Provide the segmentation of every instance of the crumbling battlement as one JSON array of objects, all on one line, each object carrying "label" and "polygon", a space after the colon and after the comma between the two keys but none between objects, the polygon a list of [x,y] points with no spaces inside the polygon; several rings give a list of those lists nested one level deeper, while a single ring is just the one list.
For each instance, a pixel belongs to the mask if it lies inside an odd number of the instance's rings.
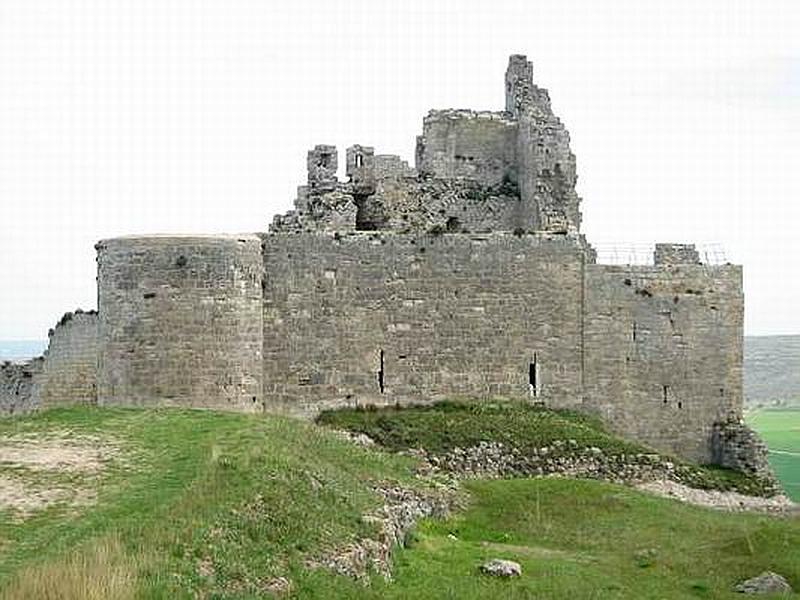
[{"label": "crumbling battlement", "polygon": [[694,244],[672,244],[658,243],[655,245],[654,258],[654,265],[660,265],[701,264],[698,252]]},{"label": "crumbling battlement", "polygon": [[56,325],[48,332],[49,344],[43,355],[20,364],[7,362],[0,365],[0,414],[21,414],[39,408],[96,402],[96,370],[98,358],[97,341],[98,320],[96,311],[85,311],[79,309],[64,314]]},{"label": "crumbling battlement", "polygon": [[45,355],[42,381],[39,387],[39,402],[42,407],[49,407],[61,405],[92,404],[96,403],[97,393],[96,387],[98,350],[97,345],[98,319],[96,311],[85,312],[78,310],[72,313],[66,313],[50,334],[48,348]]},{"label": "crumbling battlement", "polygon": [[[308,183],[298,189],[295,210],[275,218],[270,230],[275,233],[290,232],[384,230],[405,233],[418,233],[440,228],[468,233],[496,231],[516,231],[576,234],[581,226],[580,199],[574,190],[577,181],[575,157],[569,146],[569,133],[551,110],[548,92],[533,85],[531,64],[522,56],[511,56],[506,76],[506,111],[478,111],[462,109],[431,110],[423,120],[423,132],[417,139],[415,171],[403,166],[399,158],[391,156],[379,160],[371,146],[354,145],[347,149],[346,182],[337,181],[337,149],[332,145],[318,145],[307,154]],[[400,166],[400,177],[396,168],[385,169],[388,164]]]}]

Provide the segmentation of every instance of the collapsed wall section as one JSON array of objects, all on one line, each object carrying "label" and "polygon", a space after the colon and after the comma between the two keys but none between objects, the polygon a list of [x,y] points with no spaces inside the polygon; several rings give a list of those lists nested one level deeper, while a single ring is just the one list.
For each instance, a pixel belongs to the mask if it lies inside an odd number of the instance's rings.
[{"label": "collapsed wall section", "polygon": [[252,412],[262,410],[262,264],[260,239],[252,235],[235,236],[159,236],[119,238],[101,241],[98,246],[99,351],[98,402],[103,405],[167,405],[218,408]]},{"label": "collapsed wall section", "polygon": [[381,233],[358,233],[349,235],[315,234],[272,234],[264,236],[264,388],[267,408],[305,414],[334,406],[426,402],[450,398],[499,396],[545,402],[552,407],[579,406],[581,395],[581,299],[583,254],[578,242],[568,237],[500,234],[474,235],[401,235]]},{"label": "collapsed wall section", "polygon": [[98,316],[96,312],[75,311],[65,314],[49,335],[49,344],[45,356],[41,381],[39,388],[39,404],[43,407],[96,403],[97,393],[96,389],[98,352],[97,343]]},{"label": "collapsed wall section", "polygon": [[44,360],[43,356],[21,363],[7,361],[0,363],[0,416],[7,416],[27,413],[38,407],[38,388],[41,381]]},{"label": "collapsed wall section", "polygon": [[743,314],[742,270],[738,265],[713,266],[693,264],[659,264],[655,266],[627,266],[587,265],[584,325],[585,406],[597,414],[617,432],[655,447],[700,462],[714,462],[712,441],[715,424],[738,419],[742,411],[742,348]]},{"label": "collapsed wall section", "polygon": [[7,361],[0,364],[0,415],[11,415],[27,413],[36,409],[79,404],[94,404],[96,400],[97,331],[98,316],[95,311],[77,311],[66,313],[49,333],[49,344],[43,355],[27,361],[14,363]]}]

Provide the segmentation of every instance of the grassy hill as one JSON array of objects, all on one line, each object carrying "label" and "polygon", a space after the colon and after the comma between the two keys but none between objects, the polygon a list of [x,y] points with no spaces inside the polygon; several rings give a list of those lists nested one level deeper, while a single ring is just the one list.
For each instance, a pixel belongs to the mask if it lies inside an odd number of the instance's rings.
[{"label": "grassy hill", "polygon": [[[365,517],[383,504],[375,486],[393,485],[430,493],[440,488],[415,476],[415,461],[409,457],[353,444],[325,427],[281,417],[264,417],[195,411],[72,408],[0,422],[0,598],[269,598],[284,577],[289,584],[288,598],[737,598],[730,588],[738,581],[768,569],[780,572],[800,589],[800,523],[799,519],[720,513],[642,494],[630,488],[601,482],[560,479],[475,480],[464,484],[469,498],[447,519],[422,521],[394,556],[394,581],[374,575],[367,584],[308,564],[377,533],[374,521]],[[442,432],[453,431],[452,443],[488,435],[501,417],[523,422],[517,430],[545,440],[548,430],[609,449],[628,447],[583,418],[541,413],[539,422],[499,408],[478,422],[450,409],[443,422],[435,411],[423,413],[438,441]],[[510,558],[523,564],[523,577],[513,581],[495,581],[478,573],[480,561],[492,557]],[[383,423],[388,431],[403,428]]]},{"label": "grassy hill", "polygon": [[785,336],[746,336],[744,342],[744,392],[746,405],[771,404],[781,400],[784,404],[800,406],[800,335],[787,335]]}]

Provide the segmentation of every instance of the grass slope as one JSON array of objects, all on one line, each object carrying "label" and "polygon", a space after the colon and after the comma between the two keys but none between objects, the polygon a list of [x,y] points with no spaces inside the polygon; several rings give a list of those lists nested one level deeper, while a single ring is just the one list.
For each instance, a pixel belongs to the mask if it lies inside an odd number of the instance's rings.
[{"label": "grass slope", "polygon": [[[368,435],[383,446],[395,451],[413,448],[423,448],[433,454],[441,455],[457,447],[466,448],[476,445],[483,441],[496,441],[524,452],[547,445],[552,451],[554,442],[572,440],[578,442],[573,451],[579,451],[587,447],[600,448],[606,455],[652,453],[652,449],[621,439],[606,431],[600,421],[589,416],[568,411],[555,411],[519,402],[498,401],[493,403],[479,402],[444,402],[423,406],[377,408],[373,407],[346,409],[324,412],[318,418],[319,423]],[[689,464],[683,480],[694,487],[726,490],[731,489],[750,494],[761,494],[764,483],[730,470],[710,466],[700,467]],[[570,452],[570,446],[565,446],[558,451],[565,454]],[[681,464],[680,459],[672,459],[676,463]]]},{"label": "grass slope", "polygon": [[[398,598],[556,598],[560,599],[625,598],[742,598],[730,590],[737,582],[769,569],[787,575],[796,590],[800,588],[800,522],[749,515],[731,515],[643,495],[628,488],[600,482],[557,479],[478,481],[466,483],[474,500],[468,511],[443,522],[426,521],[419,529],[416,545],[399,553],[396,585],[377,588],[375,597]],[[475,575],[475,565],[495,556],[515,560],[522,564],[524,577],[512,582],[497,582]]]},{"label": "grass slope", "polygon": [[639,445],[628,442],[610,434],[593,418],[576,413],[547,410],[526,403],[504,401],[488,402],[469,402],[447,401],[429,405],[378,408],[371,407],[325,411],[319,417],[317,422],[367,434],[383,446],[395,451],[411,448],[424,448],[433,453],[444,453],[456,447],[466,448],[484,441],[501,442],[524,450],[549,445],[558,440],[575,439],[582,446],[596,446],[614,453],[632,453],[649,451]]},{"label": "grass slope", "polygon": [[800,502],[800,409],[771,409],[754,412],[748,415],[748,422],[764,438],[770,450],[769,460],[778,477],[781,481],[788,495],[796,501]]},{"label": "grass slope", "polygon": [[[125,451],[125,459],[113,463],[99,481],[97,503],[86,507],[53,506],[24,521],[0,512],[0,598],[220,598],[270,598],[267,585],[274,575],[291,579],[294,598],[736,598],[729,590],[736,581],[770,569],[781,573],[800,589],[800,520],[764,516],[725,514],[687,506],[602,482],[549,479],[475,481],[465,484],[472,496],[467,508],[446,520],[422,522],[406,547],[395,554],[396,576],[391,583],[374,577],[369,586],[324,571],[304,569],[306,558],[374,531],[360,516],[380,504],[370,483],[389,480],[415,486],[410,459],[346,443],[323,428],[290,419],[187,411],[64,409],[0,423],[0,442],[14,435],[62,432],[113,437]],[[477,573],[481,559],[506,557],[523,563],[523,578],[513,581],[495,581]]]},{"label": "grass slope", "polygon": [[[98,433],[115,438],[130,449],[126,464],[105,475],[96,504],[82,509],[54,506],[25,521],[0,513],[0,589],[6,584],[5,598],[44,597],[47,589],[59,591],[73,587],[73,598],[89,597],[94,571],[110,571],[109,582],[117,581],[125,589],[101,588],[96,597],[178,598],[209,594],[227,598],[248,597],[259,594],[271,577],[301,571],[304,557],[373,531],[360,516],[381,503],[369,486],[370,481],[387,480],[411,482],[411,462],[401,457],[364,451],[308,423],[277,417],[270,418],[196,411],[154,411],[94,409],[68,409],[0,422],[0,439],[12,435],[69,431],[77,436]],[[9,582],[11,575],[22,570],[21,579]],[[68,555],[80,556],[76,563]]]}]

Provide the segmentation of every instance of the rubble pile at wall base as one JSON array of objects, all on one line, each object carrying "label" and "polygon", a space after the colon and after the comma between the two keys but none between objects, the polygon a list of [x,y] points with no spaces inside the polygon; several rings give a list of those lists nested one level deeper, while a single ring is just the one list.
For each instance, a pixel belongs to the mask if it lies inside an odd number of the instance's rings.
[{"label": "rubble pile at wall base", "polygon": [[715,425],[712,437],[713,459],[715,464],[753,475],[771,474],[771,469],[768,462],[768,448],[755,431],[740,421],[732,421]]},{"label": "rubble pile at wall base", "polygon": [[15,415],[29,412],[35,408],[38,403],[36,388],[43,369],[44,358],[37,358],[23,363],[3,362],[0,366],[0,415]]},{"label": "rubble pile at wall base", "polygon": [[376,487],[375,491],[383,498],[384,504],[375,512],[363,517],[364,521],[374,523],[378,530],[376,539],[362,538],[332,552],[308,561],[307,566],[311,568],[327,568],[337,573],[365,581],[372,570],[387,579],[391,579],[391,554],[394,548],[404,545],[406,536],[420,519],[428,517],[442,518],[447,515],[456,503],[456,488],[443,486],[439,491],[428,490],[427,492],[390,485]]},{"label": "rubble pile at wall base", "polygon": [[680,464],[669,458],[656,453],[618,454],[609,454],[596,447],[580,447],[575,440],[559,440],[551,445],[523,453],[517,449],[498,442],[484,442],[469,448],[455,448],[445,454],[434,454],[421,449],[414,449],[406,452],[422,460],[421,473],[426,474],[448,473],[459,478],[491,478],[543,476],[554,475],[568,477],[596,479],[623,484],[638,484],[655,481],[670,481],[701,489],[730,486],[750,495],[769,497],[782,494],[781,487],[770,470],[752,476],[744,490],[740,481],[737,487],[721,478],[712,480],[698,467],[688,464]]}]

